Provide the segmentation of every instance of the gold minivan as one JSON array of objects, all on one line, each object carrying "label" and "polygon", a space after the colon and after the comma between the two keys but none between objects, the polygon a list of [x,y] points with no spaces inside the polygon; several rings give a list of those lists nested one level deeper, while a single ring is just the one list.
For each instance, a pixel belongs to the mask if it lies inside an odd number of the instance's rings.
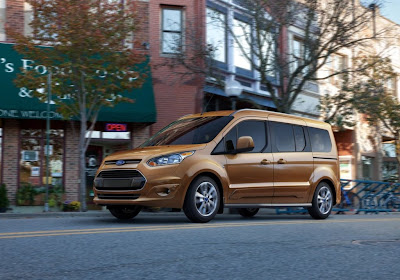
[{"label": "gold minivan", "polygon": [[165,127],[138,148],[113,154],[105,158],[98,171],[94,183],[94,203],[105,206],[117,219],[131,219],[139,213],[143,206],[152,207],[181,208],[192,222],[208,222],[218,213],[222,213],[224,208],[238,208],[238,213],[245,217],[253,217],[261,207],[305,207],[313,218],[324,219],[330,215],[333,206],[340,202],[340,187],[338,154],[331,126],[323,122],[306,118],[266,111],[245,109],[237,111],[219,111],[185,116]]}]

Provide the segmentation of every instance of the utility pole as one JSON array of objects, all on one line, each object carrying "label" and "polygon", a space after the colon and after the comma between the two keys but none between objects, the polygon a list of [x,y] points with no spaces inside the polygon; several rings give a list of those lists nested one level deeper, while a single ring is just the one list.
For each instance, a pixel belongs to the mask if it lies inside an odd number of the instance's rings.
[{"label": "utility pole", "polygon": [[47,82],[48,83],[47,106],[46,128],[46,150],[45,148],[46,154],[46,192],[45,199],[44,212],[48,212],[49,210],[48,199],[49,201],[49,174],[50,176],[49,167],[50,147],[50,113],[51,93],[51,78],[52,80],[51,74],[51,70],[49,70]]}]

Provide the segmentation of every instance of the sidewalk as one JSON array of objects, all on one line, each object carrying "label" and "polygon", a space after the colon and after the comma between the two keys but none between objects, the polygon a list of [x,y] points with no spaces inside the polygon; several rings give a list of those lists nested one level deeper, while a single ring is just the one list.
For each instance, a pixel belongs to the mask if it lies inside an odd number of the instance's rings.
[{"label": "sidewalk", "polygon": [[0,213],[0,218],[32,218],[41,217],[39,218],[48,217],[63,217],[86,216],[106,216],[111,215],[107,209],[99,210],[90,210],[86,212],[64,212],[57,209],[51,209],[47,212],[44,212],[44,206],[11,206],[9,210],[5,213]]}]

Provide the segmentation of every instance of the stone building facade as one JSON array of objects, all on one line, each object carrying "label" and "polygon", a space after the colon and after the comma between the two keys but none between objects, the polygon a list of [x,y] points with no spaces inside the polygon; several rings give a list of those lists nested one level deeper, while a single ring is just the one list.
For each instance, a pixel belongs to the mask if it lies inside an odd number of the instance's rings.
[{"label": "stone building facade", "polygon": [[[341,179],[356,179],[382,181],[398,181],[400,172],[399,164],[397,163],[394,142],[394,135],[392,135],[381,126],[371,127],[368,123],[364,115],[354,112],[351,121],[355,124],[354,127],[346,127],[336,130],[335,135],[338,147],[341,167]],[[392,78],[387,81],[387,90],[391,92],[400,101],[400,25],[393,22],[381,15],[378,6],[374,5],[367,7],[362,6],[359,1],[355,1],[355,9],[368,9],[373,15],[371,22],[369,24],[359,36],[372,37],[376,34],[375,38],[358,47],[350,49],[345,49],[334,55],[334,60],[330,67],[347,67],[351,69],[355,67],[354,63],[359,57],[374,56],[389,58],[395,74]],[[334,77],[320,83],[321,94],[327,94],[335,95],[340,89],[340,77]],[[326,67],[323,71],[330,71]]]}]

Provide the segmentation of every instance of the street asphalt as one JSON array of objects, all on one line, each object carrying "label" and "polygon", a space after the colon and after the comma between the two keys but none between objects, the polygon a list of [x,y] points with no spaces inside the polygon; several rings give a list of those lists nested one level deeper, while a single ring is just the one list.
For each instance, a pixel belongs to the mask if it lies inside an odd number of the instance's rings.
[{"label": "street asphalt", "polygon": [[[8,219],[31,218],[52,218],[56,217],[60,218],[65,217],[112,217],[110,213],[104,206],[102,210],[89,210],[85,212],[67,212],[51,210],[47,212],[44,212],[44,206],[11,206],[6,213],[0,213],[0,219]],[[178,212],[174,212],[169,209],[144,209],[139,215],[155,216],[159,215],[168,216],[184,216],[183,211]],[[278,214],[277,209],[271,208],[263,208],[259,210],[259,214],[278,216],[292,215],[293,214],[301,215],[303,214],[308,216],[308,213],[304,210],[297,210],[297,213],[293,212],[287,213],[286,208],[280,209]],[[235,209],[225,209],[223,215],[227,215],[234,214],[238,215]],[[400,212],[394,211],[392,212],[387,212],[379,213],[383,217],[389,214],[400,214]],[[375,215],[375,213],[368,213],[368,215]],[[336,213],[334,210],[331,215],[335,215]],[[358,215],[366,215],[363,212]],[[352,215],[354,214],[346,213],[346,215]],[[221,217],[221,214],[217,215]]]}]

